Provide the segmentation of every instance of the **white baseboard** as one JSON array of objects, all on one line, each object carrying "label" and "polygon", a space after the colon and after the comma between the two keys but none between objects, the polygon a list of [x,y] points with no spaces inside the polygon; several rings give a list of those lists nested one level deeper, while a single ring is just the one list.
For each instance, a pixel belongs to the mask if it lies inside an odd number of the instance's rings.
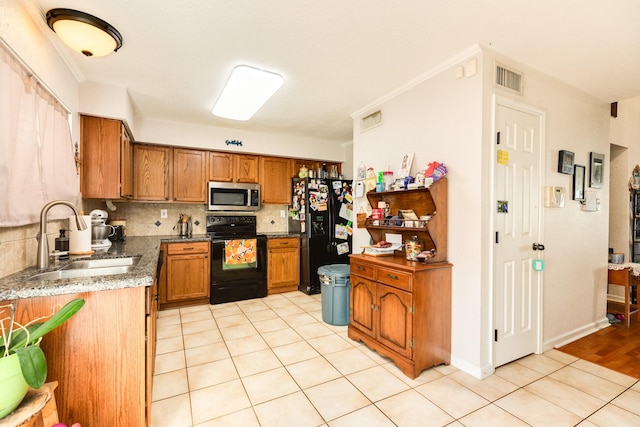
[{"label": "white baseboard", "polygon": [[544,349],[557,348],[567,344],[602,329],[610,326],[608,319],[605,317],[597,321],[575,329],[555,338],[548,340],[543,343]]}]

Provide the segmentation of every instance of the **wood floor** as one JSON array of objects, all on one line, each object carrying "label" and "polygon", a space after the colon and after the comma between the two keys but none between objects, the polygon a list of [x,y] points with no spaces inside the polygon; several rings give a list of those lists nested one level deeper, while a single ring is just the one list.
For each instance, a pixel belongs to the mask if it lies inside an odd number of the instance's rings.
[{"label": "wood floor", "polygon": [[[610,326],[562,347],[558,348],[558,350],[636,378],[640,380],[640,321],[638,313],[631,316],[631,327],[626,327],[624,322],[615,323]],[[609,312],[616,313],[621,309],[614,304],[609,304]]]}]

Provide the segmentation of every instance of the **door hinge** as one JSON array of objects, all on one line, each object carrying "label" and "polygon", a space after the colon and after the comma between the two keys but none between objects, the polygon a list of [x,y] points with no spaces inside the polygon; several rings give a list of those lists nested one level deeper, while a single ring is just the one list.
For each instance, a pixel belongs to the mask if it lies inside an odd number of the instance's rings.
[{"label": "door hinge", "polygon": [[497,131],[496,138],[496,144],[499,145],[500,143],[500,134],[502,133],[498,132]]},{"label": "door hinge", "polygon": [[409,341],[409,347],[413,349],[414,347],[414,340],[412,339],[410,340]]},{"label": "door hinge", "polygon": [[414,309],[414,305],[412,304],[409,308],[409,312],[410,314],[414,314],[415,310]]},{"label": "door hinge", "polygon": [[498,342],[498,330],[496,329],[494,329],[494,341],[497,342]]}]

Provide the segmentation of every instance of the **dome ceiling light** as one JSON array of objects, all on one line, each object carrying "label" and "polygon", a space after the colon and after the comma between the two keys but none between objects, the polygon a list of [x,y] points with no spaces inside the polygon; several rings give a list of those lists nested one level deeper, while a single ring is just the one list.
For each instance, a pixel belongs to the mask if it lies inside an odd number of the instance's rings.
[{"label": "dome ceiling light", "polygon": [[106,22],[92,15],[80,11],[69,9],[58,8],[49,10],[46,15],[46,20],[48,25],[67,46],[76,51],[81,53],[86,56],[104,56],[116,51],[122,46],[122,36],[115,28]]}]

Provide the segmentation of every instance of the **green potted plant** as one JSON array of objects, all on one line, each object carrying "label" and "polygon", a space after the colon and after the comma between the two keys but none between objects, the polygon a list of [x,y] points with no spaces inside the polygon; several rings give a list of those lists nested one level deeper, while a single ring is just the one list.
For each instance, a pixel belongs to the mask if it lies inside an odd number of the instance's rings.
[{"label": "green potted plant", "polygon": [[[85,303],[84,299],[73,299],[43,322],[44,318],[34,319],[23,326],[14,320],[15,308],[14,304],[0,306],[0,312],[3,316],[0,320],[0,419],[9,414],[19,405],[26,394],[29,386],[35,389],[39,388],[44,384],[47,374],[47,365],[44,353],[39,345],[42,337],[66,321],[82,308]],[[8,309],[9,315],[5,316]]]}]

